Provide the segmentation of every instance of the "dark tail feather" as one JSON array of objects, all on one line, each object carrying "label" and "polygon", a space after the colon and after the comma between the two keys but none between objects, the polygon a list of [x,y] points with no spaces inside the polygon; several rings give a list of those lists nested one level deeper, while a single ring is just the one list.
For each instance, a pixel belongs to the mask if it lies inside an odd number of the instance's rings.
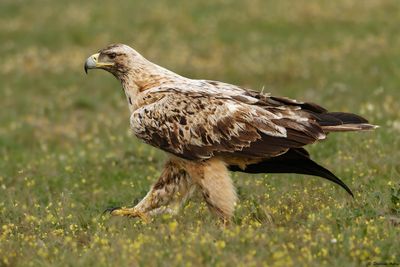
[{"label": "dark tail feather", "polygon": [[350,113],[338,112],[328,112],[324,113],[313,113],[317,120],[319,124],[325,132],[331,132],[354,131],[360,131],[371,130],[377,128],[377,126],[369,124],[366,119],[358,115]]},{"label": "dark tail feather", "polygon": [[317,176],[324,178],[330,181],[339,185],[345,190],[354,198],[354,196],[352,192],[348,186],[331,172],[323,167],[319,165],[310,159],[308,152],[304,149],[300,148],[292,149],[294,148],[288,150],[285,154],[272,158],[256,164],[247,165],[243,171],[239,166],[233,165],[229,166],[230,171],[238,171],[248,173],[293,173],[310,175]]},{"label": "dark tail feather", "polygon": [[368,124],[368,120],[358,115],[352,113],[338,112],[329,112],[325,113],[318,114],[320,121],[320,125],[323,126],[331,126],[343,124]]}]

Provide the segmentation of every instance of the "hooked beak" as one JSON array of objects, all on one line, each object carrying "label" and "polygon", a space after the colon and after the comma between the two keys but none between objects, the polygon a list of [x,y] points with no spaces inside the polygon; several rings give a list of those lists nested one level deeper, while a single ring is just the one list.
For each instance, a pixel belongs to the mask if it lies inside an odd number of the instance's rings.
[{"label": "hooked beak", "polygon": [[112,66],[115,64],[112,62],[100,62],[98,61],[99,57],[99,53],[95,53],[97,54],[94,54],[88,58],[87,59],[85,62],[84,69],[87,75],[88,71],[88,69],[95,69],[104,67],[108,66]]}]

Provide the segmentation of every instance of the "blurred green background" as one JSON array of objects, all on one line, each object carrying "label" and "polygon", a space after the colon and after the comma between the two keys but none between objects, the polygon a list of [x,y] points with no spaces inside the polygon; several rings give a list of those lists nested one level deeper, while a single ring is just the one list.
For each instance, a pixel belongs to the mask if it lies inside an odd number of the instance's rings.
[{"label": "blurred green background", "polygon": [[[400,112],[400,2],[396,0],[376,0],[222,1],[38,1],[0,0],[0,266],[156,266],[270,266],[357,266],[375,262],[399,263],[400,183]],[[309,147],[313,157],[343,179],[356,193],[353,201],[338,187],[319,179],[295,175],[233,175],[240,199],[233,226],[222,230],[200,200],[191,202],[176,216],[163,216],[148,224],[135,220],[101,217],[104,207],[132,204],[143,196],[159,174],[165,155],[135,139],[129,130],[129,112],[119,83],[109,74],[96,70],[85,76],[82,65],[87,57],[110,43],[126,43],[152,61],[187,77],[224,81],[283,96],[319,103],[330,110],[356,112],[382,127],[373,133],[330,134],[328,141]]]}]

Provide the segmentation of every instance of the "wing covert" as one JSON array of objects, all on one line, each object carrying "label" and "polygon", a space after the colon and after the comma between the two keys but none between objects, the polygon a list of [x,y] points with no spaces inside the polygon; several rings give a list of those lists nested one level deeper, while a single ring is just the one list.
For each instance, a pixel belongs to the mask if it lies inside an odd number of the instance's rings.
[{"label": "wing covert", "polygon": [[256,157],[270,157],[284,152],[291,147],[300,147],[321,138],[323,132],[319,126],[303,112],[296,107],[262,107],[241,102],[236,99],[216,94],[197,93],[170,91],[163,91],[157,101],[143,106],[134,111],[131,116],[131,126],[136,136],[149,144],[186,159],[193,160],[207,159],[215,155],[226,153],[233,153]]}]

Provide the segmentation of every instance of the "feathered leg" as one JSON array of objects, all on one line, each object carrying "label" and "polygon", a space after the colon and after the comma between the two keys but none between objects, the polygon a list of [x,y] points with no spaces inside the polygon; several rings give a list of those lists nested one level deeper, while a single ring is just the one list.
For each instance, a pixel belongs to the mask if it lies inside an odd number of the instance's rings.
[{"label": "feathered leg", "polygon": [[217,157],[201,163],[193,164],[187,168],[195,183],[199,185],[200,189],[207,204],[211,211],[215,213],[223,222],[225,224],[229,223],[233,215],[237,199],[236,191],[231,179],[225,163]]},{"label": "feathered leg", "polygon": [[188,174],[178,161],[170,160],[165,164],[163,171],[158,180],[151,188],[145,197],[133,208],[119,208],[111,210],[111,215],[117,216],[140,217],[147,220],[147,216],[157,214],[168,212],[172,213],[176,212],[179,207],[190,195],[194,188],[191,177]]}]

